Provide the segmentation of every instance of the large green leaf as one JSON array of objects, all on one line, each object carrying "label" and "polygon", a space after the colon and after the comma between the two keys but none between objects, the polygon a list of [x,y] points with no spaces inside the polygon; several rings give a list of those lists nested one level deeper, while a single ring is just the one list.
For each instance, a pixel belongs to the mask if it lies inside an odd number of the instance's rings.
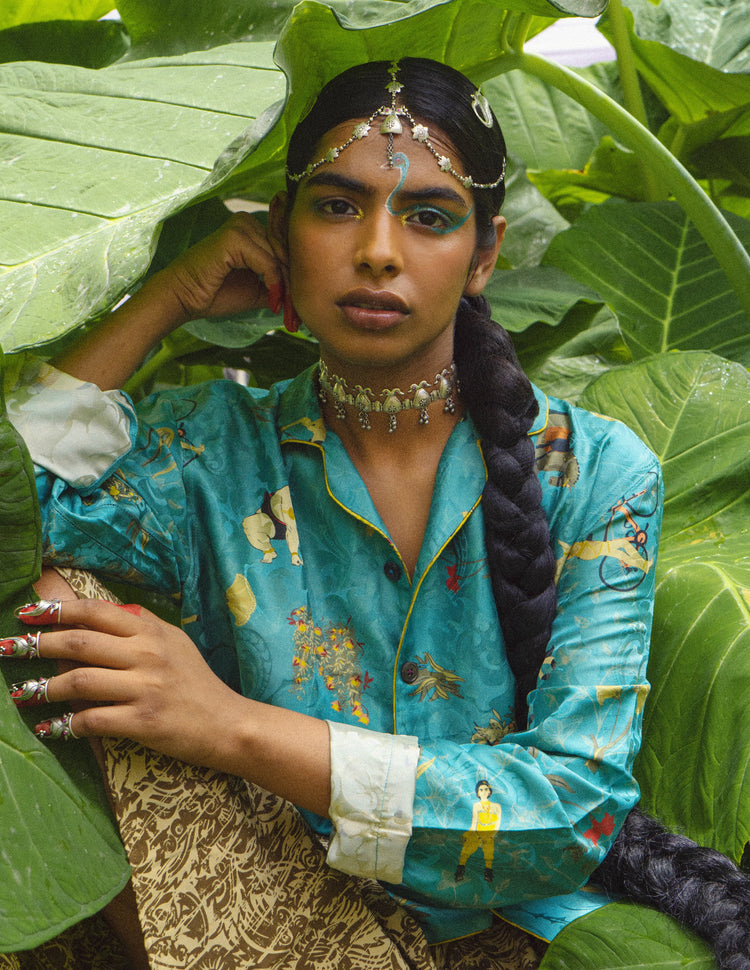
[{"label": "large green leaf", "polygon": [[680,927],[675,921],[660,913],[628,903],[612,903],[575,921],[560,932],[551,943],[540,965],[540,970],[674,970],[714,970],[717,962],[706,944]]},{"label": "large green leaf", "polygon": [[[99,770],[87,744],[60,746],[61,764],[30,731],[38,711],[29,710],[21,719],[6,690],[12,683],[42,673],[53,674],[53,664],[4,659],[0,665],[0,829],[3,833],[0,848],[3,876],[0,880],[0,952],[30,948],[99,909],[120,890],[129,877],[129,870],[104,798]],[[25,446],[5,416],[3,404],[0,408],[0,534],[3,554],[0,563],[0,620],[3,637],[22,631],[11,610],[32,596],[30,583],[38,577],[41,559],[39,512],[31,462]]]},{"label": "large green leaf", "polygon": [[[594,207],[575,224],[552,240],[544,262],[562,269],[599,294],[611,305],[619,317],[623,334],[635,358],[672,349],[705,349],[750,364],[750,327],[737,298],[703,240],[682,211],[675,203],[611,203]],[[733,215],[729,220],[746,247],[750,247],[750,223]]]},{"label": "large green leaf", "polygon": [[530,179],[544,195],[571,221],[584,210],[586,206],[604,201],[611,196],[636,201],[644,201],[645,189],[637,155],[619,148],[610,136],[605,136],[581,171],[571,170],[551,169],[530,173]]},{"label": "large green leaf", "polygon": [[506,183],[506,197],[503,207],[503,214],[508,224],[501,251],[499,263],[507,268],[519,268],[538,266],[553,237],[569,225],[567,221],[528,179],[524,166],[511,154],[509,158]]},{"label": "large green leaf", "polygon": [[[203,192],[211,192],[235,156],[246,152],[248,141],[233,146],[215,166],[216,159],[268,105],[283,95],[284,78],[273,66],[270,44],[235,44],[209,52],[108,67],[98,71],[28,62],[0,67],[0,111],[6,133],[0,151],[5,159],[0,205],[0,281],[5,295],[0,310],[0,340],[8,351],[51,339],[111,306],[148,267],[159,222]],[[272,119],[261,118],[257,127],[262,135]]]},{"label": "large green leaf", "polygon": [[[35,738],[31,728],[39,718],[39,710],[20,716],[8,696],[7,685],[34,676],[51,676],[55,671],[48,662],[3,660],[0,670],[0,822],[3,832],[0,853],[3,877],[0,881],[0,953],[28,949],[62,932],[65,928],[98,911],[126,885],[130,872],[118,834],[108,809],[99,770],[87,744],[59,745],[54,754]],[[9,607],[0,610],[4,636],[21,631]],[[54,705],[48,711],[57,716],[65,711]]]},{"label": "large green leaf", "polygon": [[[626,10],[629,35],[638,71],[673,117],[672,129],[678,126],[679,140],[674,147],[682,159],[686,158],[695,148],[729,132],[736,134],[742,133],[750,115],[750,76],[746,74],[732,74],[691,57],[655,40],[645,39],[635,32],[631,12]],[[707,18],[714,14],[701,2],[703,16]],[[740,0],[740,6],[745,7],[745,16],[750,8],[746,0]]]},{"label": "large green leaf", "polygon": [[627,0],[627,6],[634,15],[636,31],[639,37],[659,42],[691,58],[726,72],[750,72],[750,0],[661,0],[657,5],[650,0]]},{"label": "large green leaf", "polygon": [[[151,0],[121,0],[117,8],[132,37],[136,57],[143,52],[170,54],[206,48],[236,40],[263,40],[275,38],[298,0],[224,0],[220,3],[185,5],[184,0],[161,0],[157,5]],[[354,29],[363,29],[408,18],[451,0],[356,0],[326,0],[328,6],[338,11],[342,23]],[[566,15],[595,17],[607,7],[605,0],[502,0],[496,6],[542,17],[535,29],[540,29],[548,19]]]},{"label": "large green leaf", "polygon": [[3,554],[0,566],[0,603],[38,578],[41,566],[41,541],[39,508],[34,481],[33,467],[25,444],[5,415],[2,375],[3,365],[2,354],[0,350],[0,534]]},{"label": "large green leaf", "polygon": [[750,492],[750,376],[744,367],[703,352],[664,354],[603,376],[583,394],[583,405],[624,420],[652,447],[662,462],[665,482],[665,516],[657,570],[657,587],[649,677],[654,687],[646,707],[644,743],[636,766],[646,808],[701,843],[714,846],[740,861],[750,838],[750,714],[747,701],[750,680]]},{"label": "large green leaf", "polygon": [[[485,84],[484,89],[500,122],[508,148],[515,155],[520,156],[527,168],[535,170],[550,169],[582,169],[607,130],[606,126],[580,105],[557,89],[534,77],[514,71],[493,79]],[[614,66],[606,65],[588,69],[580,72],[617,101],[620,97]],[[533,104],[533,114],[528,110]]]},{"label": "large green leaf", "polygon": [[600,298],[593,292],[560,270],[547,266],[509,271],[496,271],[482,293],[496,309],[496,319],[508,330],[515,333],[525,330],[534,323],[542,322],[554,327],[580,300],[601,304]]},{"label": "large green leaf", "polygon": [[615,367],[631,362],[631,356],[622,338],[617,318],[608,307],[582,300],[571,308],[556,326],[540,322],[513,336],[513,341],[524,369],[531,379],[548,393],[575,403],[589,384],[597,377]]},{"label": "large green leaf", "polygon": [[111,0],[3,0],[0,10],[0,30],[20,24],[64,19],[75,20],[94,20],[107,14],[112,8]]}]

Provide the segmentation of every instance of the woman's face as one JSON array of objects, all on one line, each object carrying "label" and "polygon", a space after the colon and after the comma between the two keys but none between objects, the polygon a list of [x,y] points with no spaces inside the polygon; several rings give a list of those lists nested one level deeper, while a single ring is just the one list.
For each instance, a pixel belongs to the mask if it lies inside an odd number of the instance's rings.
[{"label": "woman's face", "polygon": [[[345,149],[334,162],[323,164],[300,183],[286,226],[286,247],[292,300],[301,319],[320,342],[321,352],[329,366],[345,376],[367,368],[411,368],[428,375],[443,369],[452,358],[453,320],[462,293],[480,293],[496,260],[497,249],[476,251],[476,228],[472,194],[447,172],[443,172],[429,150],[411,138],[408,126],[394,140],[394,166],[388,167],[386,152],[388,141],[374,122],[370,134]],[[316,159],[348,139],[357,120],[338,125],[325,136],[311,157]],[[456,170],[463,173],[453,147],[432,128],[429,135],[437,149],[450,157]],[[505,222],[498,218],[499,239]]]}]

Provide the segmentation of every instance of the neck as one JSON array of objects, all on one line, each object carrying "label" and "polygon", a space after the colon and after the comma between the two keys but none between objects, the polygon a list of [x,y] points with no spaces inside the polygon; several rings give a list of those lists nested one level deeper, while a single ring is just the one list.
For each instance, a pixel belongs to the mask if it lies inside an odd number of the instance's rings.
[{"label": "neck", "polygon": [[[389,380],[388,386],[374,389],[366,383],[350,383],[341,375],[333,373],[321,358],[318,382],[319,395],[327,422],[335,428],[339,423],[358,436],[374,432],[378,438],[385,433],[403,438],[404,432],[426,431],[439,414],[449,418],[451,428],[455,423],[458,387],[455,367],[453,363],[426,379],[405,382],[402,387]],[[444,426],[447,421],[438,419]]]}]

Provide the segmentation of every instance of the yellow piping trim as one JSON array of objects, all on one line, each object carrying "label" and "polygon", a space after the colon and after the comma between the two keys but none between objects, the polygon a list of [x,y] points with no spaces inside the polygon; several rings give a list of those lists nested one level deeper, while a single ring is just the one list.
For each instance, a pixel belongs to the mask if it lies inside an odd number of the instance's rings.
[{"label": "yellow piping trim", "polygon": [[[548,424],[549,420],[550,407],[549,406],[549,398],[543,391],[545,407],[543,423],[539,426],[532,426],[532,427],[527,434],[530,436],[539,434],[541,431],[545,430]],[[536,416],[538,421],[540,416]]]},{"label": "yellow piping trim", "polygon": [[338,499],[333,493],[330,488],[327,473],[327,467],[325,451],[321,443],[296,439],[286,439],[285,443],[292,443],[308,445],[318,449],[321,453],[323,458],[324,472],[324,478],[327,492],[332,500],[341,508],[346,511],[354,518],[382,536],[388,543],[391,547],[401,563],[404,573],[411,584],[410,578],[400,553],[388,535],[377,526],[351,509]]},{"label": "yellow piping trim", "polygon": [[552,941],[546,937],[534,932],[526,927],[521,925],[518,923],[511,920],[501,912],[494,909],[489,910],[496,916],[504,922],[546,943],[550,943]]},{"label": "yellow piping trim", "polygon": [[403,627],[394,662],[392,686],[393,708],[393,733],[397,734],[396,691],[396,683],[399,658],[406,632],[419,590],[426,576],[443,551],[452,540],[481,502],[482,492],[480,494],[472,507],[464,516],[461,521],[450,535],[437,551],[427,566],[423,571],[418,583],[413,592],[412,598]]},{"label": "yellow piping trim", "polygon": [[[440,547],[422,573],[417,585],[413,590],[411,602],[405,620],[394,660],[392,684],[393,733],[396,734],[396,683],[399,658],[408,625],[420,588],[427,574],[445,549],[481,502],[482,492],[471,508],[463,517],[461,521]],[[402,558],[399,552],[388,535],[368,520],[359,515],[336,498],[329,487],[325,450],[320,443],[290,438],[283,443],[292,443],[308,445],[318,449],[323,456],[324,476],[327,492],[333,501],[357,520],[371,528],[385,539],[394,551],[398,558],[411,585],[411,580]],[[476,442],[485,468],[485,478],[487,474],[486,466],[482,452],[480,442]]]}]

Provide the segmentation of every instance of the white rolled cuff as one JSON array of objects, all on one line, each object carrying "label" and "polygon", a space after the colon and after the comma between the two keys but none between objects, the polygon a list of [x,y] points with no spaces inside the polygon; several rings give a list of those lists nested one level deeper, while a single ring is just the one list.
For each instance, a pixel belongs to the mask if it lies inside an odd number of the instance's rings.
[{"label": "white rolled cuff", "polygon": [[133,406],[128,396],[119,390],[103,391],[93,384],[76,379],[36,359],[24,368],[17,383],[6,395],[6,406],[9,419],[24,440],[34,462],[77,488],[90,488],[108,477],[122,457],[130,450],[136,431],[136,421]]},{"label": "white rolled cuff", "polygon": [[331,794],[330,815],[334,828],[327,859],[329,866],[349,874],[374,878],[397,884],[401,882],[406,848],[411,837],[419,743],[415,737],[381,733],[339,723],[329,722],[331,750]]}]

